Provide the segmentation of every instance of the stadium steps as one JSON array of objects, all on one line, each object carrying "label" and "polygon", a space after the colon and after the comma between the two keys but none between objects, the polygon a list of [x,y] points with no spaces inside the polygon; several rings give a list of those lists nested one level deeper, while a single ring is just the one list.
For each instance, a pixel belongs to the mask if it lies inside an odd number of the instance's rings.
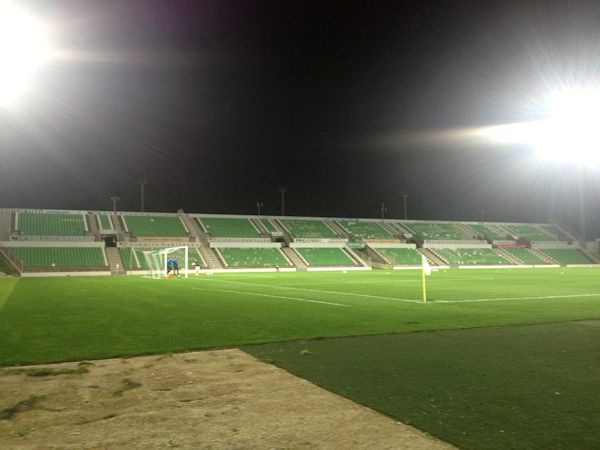
[{"label": "stadium steps", "polygon": [[357,265],[365,267],[370,267],[370,266],[367,261],[360,257],[360,255],[352,249],[348,247],[344,247],[343,246],[342,251],[346,253]]},{"label": "stadium steps", "polygon": [[225,267],[223,262],[221,258],[214,249],[207,246],[201,246],[198,248],[202,258],[209,269],[221,269]]},{"label": "stadium steps", "polygon": [[397,228],[384,221],[380,222],[380,224],[383,228],[389,232],[394,238],[399,238],[403,240],[404,240],[404,236],[403,236],[401,231]]},{"label": "stadium steps", "polygon": [[271,237],[271,233],[265,227],[259,219],[255,219],[253,218],[249,220],[260,233],[262,237],[266,237],[269,238]]},{"label": "stadium steps", "polygon": [[88,214],[84,216],[84,217],[88,227],[88,233],[89,233],[93,236],[95,241],[99,241],[100,239],[100,230],[98,225],[97,216],[92,214]]},{"label": "stadium steps", "polygon": [[0,212],[0,240],[4,241],[8,241],[10,239],[10,235],[12,230],[12,218],[13,214],[8,212]]},{"label": "stadium steps", "polygon": [[282,247],[281,249],[284,254],[295,267],[299,269],[304,269],[308,266],[300,256],[293,248],[287,247]]},{"label": "stadium steps", "polygon": [[503,258],[509,261],[513,264],[517,265],[521,265],[525,264],[525,262],[503,249],[499,248],[494,248],[493,250],[499,255]]},{"label": "stadium steps", "polygon": [[391,265],[391,262],[384,257],[377,249],[368,246],[360,252],[363,253],[368,257],[365,259],[370,259],[371,262],[377,264]]},{"label": "stadium steps", "polygon": [[111,219],[116,231],[117,235],[117,240],[120,241],[130,241],[131,239],[131,234],[125,231],[125,226],[124,228],[123,223],[121,220],[121,216],[117,215],[111,214]]},{"label": "stadium steps", "polygon": [[335,233],[338,237],[345,238],[349,238],[349,236],[348,232],[343,229],[335,220],[324,220],[324,221]]},{"label": "stadium steps", "polygon": [[17,263],[18,259],[9,249],[5,248],[0,248],[0,271],[8,275],[20,275],[21,271]]},{"label": "stadium steps", "polygon": [[546,254],[541,251],[537,251],[539,250],[532,248],[528,250],[536,256],[544,261],[549,264],[555,265],[559,265],[560,263]]},{"label": "stadium steps", "polygon": [[124,275],[126,272],[119,250],[115,247],[106,247],[105,250],[106,255],[109,267],[110,267],[111,275]]},{"label": "stadium steps", "polygon": [[178,214],[180,218],[189,232],[190,236],[194,242],[199,242],[202,234],[204,233],[198,225],[197,221],[193,220],[186,214],[185,214],[183,210],[178,210]]},{"label": "stadium steps", "polygon": [[456,223],[455,226],[465,233],[467,235],[471,237],[476,240],[480,240],[480,235],[472,229],[466,225],[461,223]]},{"label": "stadium steps", "polygon": [[423,248],[419,248],[418,251],[423,255],[431,262],[436,265],[448,265],[448,262],[438,255],[431,249]]}]

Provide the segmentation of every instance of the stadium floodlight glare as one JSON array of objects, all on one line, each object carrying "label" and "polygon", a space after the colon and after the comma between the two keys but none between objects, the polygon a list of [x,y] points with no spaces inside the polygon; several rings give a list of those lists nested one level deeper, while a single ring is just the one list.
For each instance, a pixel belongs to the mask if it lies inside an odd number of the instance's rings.
[{"label": "stadium floodlight glare", "polygon": [[524,143],[534,148],[540,157],[547,160],[576,162],[580,164],[600,165],[600,88],[563,89],[547,97],[545,104],[547,119],[536,121],[488,127],[478,130],[479,133],[499,143],[508,144]]},{"label": "stadium floodlight glare", "polygon": [[33,17],[18,8],[12,0],[0,0],[0,106],[10,105],[26,87],[35,71],[49,56],[49,47],[46,28]]}]

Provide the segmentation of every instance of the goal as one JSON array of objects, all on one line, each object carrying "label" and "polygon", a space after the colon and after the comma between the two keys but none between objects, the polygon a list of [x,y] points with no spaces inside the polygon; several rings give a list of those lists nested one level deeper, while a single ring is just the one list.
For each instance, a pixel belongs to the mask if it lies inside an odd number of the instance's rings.
[{"label": "goal", "polygon": [[168,261],[170,257],[177,259],[180,272],[185,278],[189,278],[189,259],[188,261],[189,250],[188,246],[180,246],[178,247],[173,247],[156,250],[145,251],[143,252],[146,263],[149,270],[147,275],[157,279],[167,277],[168,266]]}]

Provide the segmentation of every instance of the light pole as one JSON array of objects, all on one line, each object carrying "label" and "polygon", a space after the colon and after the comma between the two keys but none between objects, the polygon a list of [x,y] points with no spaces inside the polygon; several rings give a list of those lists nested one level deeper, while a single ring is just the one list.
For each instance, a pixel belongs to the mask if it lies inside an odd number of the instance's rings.
[{"label": "light pole", "polygon": [[403,200],[403,216],[404,220],[407,220],[407,201],[408,193],[406,192],[401,192],[400,195],[402,196]]},{"label": "light pole", "polygon": [[278,189],[281,194],[281,216],[284,216],[285,214],[285,193],[287,192],[287,188],[283,186],[282,186],[278,188]]},{"label": "light pole", "polygon": [[260,216],[261,214],[261,209],[264,205],[264,203],[259,201],[259,202],[256,203],[257,211],[257,215]]},{"label": "light pole", "polygon": [[385,204],[383,201],[381,204],[381,215],[383,222],[385,219],[385,214],[387,211],[387,207],[386,209]]},{"label": "light pole", "polygon": [[116,195],[114,195],[109,198],[112,200],[113,204],[113,211],[114,215],[116,215],[117,207],[117,201],[121,199]]},{"label": "light pole", "polygon": [[139,182],[141,190],[141,209],[140,207],[141,212],[144,212],[145,188],[146,183],[147,185],[147,179],[145,178],[140,178],[138,182]]}]

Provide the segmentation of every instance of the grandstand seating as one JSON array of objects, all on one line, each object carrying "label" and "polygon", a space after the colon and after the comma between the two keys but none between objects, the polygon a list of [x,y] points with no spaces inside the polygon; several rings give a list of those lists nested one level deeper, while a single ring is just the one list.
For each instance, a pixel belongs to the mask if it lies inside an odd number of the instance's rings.
[{"label": "grandstand seating", "polygon": [[135,270],[139,269],[134,256],[134,249],[130,247],[120,247],[119,250],[123,264],[124,268],[127,270]]},{"label": "grandstand seating", "polygon": [[201,217],[199,219],[210,236],[217,238],[256,238],[260,237],[260,233],[248,219],[242,218],[213,218]]},{"label": "grandstand seating", "polygon": [[338,224],[349,233],[361,239],[389,239],[393,238],[392,234],[379,223],[375,222],[359,221],[337,220]]},{"label": "grandstand seating", "polygon": [[424,240],[469,240],[474,238],[468,235],[453,224],[443,223],[410,223],[404,225],[413,230],[415,234]]},{"label": "grandstand seating", "polygon": [[112,230],[115,228],[112,224],[108,214],[98,214],[99,222],[101,230]]},{"label": "grandstand seating", "polygon": [[422,264],[422,255],[416,249],[408,248],[376,248],[375,250],[387,260],[390,264],[397,265],[408,265],[413,266]]},{"label": "grandstand seating", "polygon": [[288,230],[289,234],[296,238],[334,238],[339,237],[321,220],[313,220],[309,219],[305,220],[297,219],[280,219],[280,221],[285,227]]},{"label": "grandstand seating", "polygon": [[290,265],[279,248],[219,248],[219,252],[229,268],[240,267],[285,267]]},{"label": "grandstand seating", "polygon": [[538,265],[549,264],[540,258],[536,255],[531,252],[527,249],[523,248],[504,248],[504,250],[520,260],[525,264],[530,265]]},{"label": "grandstand seating", "polygon": [[309,266],[353,266],[358,264],[341,248],[318,248],[309,247],[305,248],[294,248],[304,259]]},{"label": "grandstand seating", "polygon": [[33,269],[52,269],[50,268],[75,270],[96,268],[97,269],[103,269],[107,268],[102,248],[96,247],[15,247],[10,250],[22,261],[24,270]]},{"label": "grandstand seating", "polygon": [[435,252],[450,264],[455,265],[507,265],[512,263],[505,259],[491,249],[478,248],[474,249],[466,248],[460,248],[458,249],[435,249]]},{"label": "grandstand seating", "polygon": [[260,219],[261,224],[265,227],[267,231],[272,232],[276,232],[278,231],[276,227],[267,219],[263,218],[264,219]]},{"label": "grandstand seating", "polygon": [[123,215],[122,217],[125,222],[130,233],[136,237],[186,237],[188,234],[181,220],[178,216],[161,216]]},{"label": "grandstand seating", "polygon": [[467,226],[479,235],[483,236],[485,240],[492,241],[497,241],[506,240],[508,237],[497,233],[489,228],[483,224],[468,224]]},{"label": "grandstand seating", "polygon": [[80,236],[84,235],[86,231],[85,218],[82,214],[42,213],[22,212],[17,214],[17,223],[18,231],[25,235],[34,236]]},{"label": "grandstand seating", "polygon": [[535,249],[538,251],[551,257],[551,258],[564,265],[569,264],[592,264],[593,262],[586,257],[580,250],[576,249],[563,249]]},{"label": "grandstand seating", "polygon": [[531,225],[503,225],[512,234],[525,239],[529,241],[556,241],[558,237],[550,235],[544,232],[540,229]]}]

